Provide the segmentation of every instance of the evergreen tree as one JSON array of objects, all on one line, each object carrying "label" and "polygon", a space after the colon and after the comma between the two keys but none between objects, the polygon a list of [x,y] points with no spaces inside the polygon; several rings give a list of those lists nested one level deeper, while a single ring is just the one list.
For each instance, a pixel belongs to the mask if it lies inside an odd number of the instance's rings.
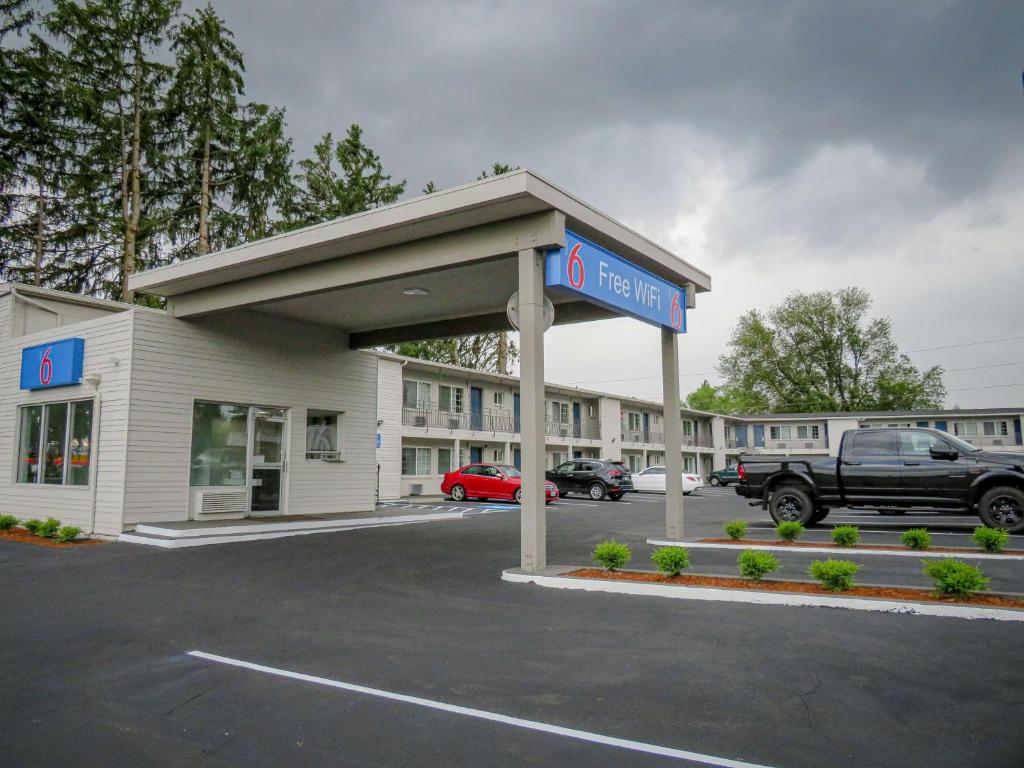
[{"label": "evergreen tree", "polygon": [[[498,336],[494,341],[496,345],[496,354],[495,365],[498,373],[508,373],[510,360],[515,360],[518,356],[518,350],[514,342],[510,340],[507,332],[503,331],[491,336]],[[485,169],[476,179],[481,180],[494,176],[498,176],[518,170],[518,166],[514,167],[509,164],[495,162],[489,172]]]},{"label": "evergreen tree", "polygon": [[239,131],[231,191],[231,210],[223,212],[222,236],[231,246],[268,236],[281,229],[283,224],[275,217],[288,208],[291,200],[296,196],[292,180],[292,140],[285,135],[285,110],[258,103],[250,103],[242,108],[238,121]]},{"label": "evergreen tree", "polygon": [[[314,147],[314,157],[299,161],[300,172],[296,178],[296,194],[287,211],[288,226],[292,228],[315,224],[396,202],[405,189],[406,180],[392,185],[390,175],[385,174],[379,156],[363,143],[361,128],[353,123],[342,141],[335,143],[331,133],[326,133]],[[340,166],[340,170],[335,170],[335,162]]]},{"label": "evergreen tree", "polygon": [[131,302],[134,298],[127,279],[138,267],[152,266],[151,260],[159,260],[159,250],[147,245],[165,223],[157,174],[167,149],[165,91],[172,69],[160,60],[161,47],[179,8],[179,0],[53,0],[54,9],[47,20],[47,28],[57,36],[65,50],[72,86],[76,127],[80,142],[76,172],[70,175],[71,191],[79,202],[83,241],[88,241],[100,292]]}]

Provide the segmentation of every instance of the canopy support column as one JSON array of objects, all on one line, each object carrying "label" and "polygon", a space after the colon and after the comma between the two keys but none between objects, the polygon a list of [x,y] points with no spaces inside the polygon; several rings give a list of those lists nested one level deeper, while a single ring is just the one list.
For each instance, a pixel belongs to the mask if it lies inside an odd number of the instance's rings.
[{"label": "canopy support column", "polygon": [[546,568],[545,452],[544,393],[544,252],[532,249],[518,251],[519,301],[522,486],[521,512],[521,568],[526,571],[538,571]]},{"label": "canopy support column", "polygon": [[684,522],[682,474],[683,464],[681,452],[682,442],[678,365],[679,361],[678,348],[678,334],[668,328],[662,328],[661,335],[664,418],[664,435],[666,478],[666,537],[670,540],[681,540],[683,536]]}]

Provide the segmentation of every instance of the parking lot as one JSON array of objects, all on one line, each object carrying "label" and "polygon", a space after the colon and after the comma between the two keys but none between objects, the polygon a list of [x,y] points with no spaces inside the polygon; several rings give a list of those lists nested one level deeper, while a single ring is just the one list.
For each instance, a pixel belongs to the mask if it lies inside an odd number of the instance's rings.
[{"label": "parking lot", "polygon": [[[514,505],[422,504],[480,512],[451,521],[180,550],[116,544],[57,551],[0,541],[5,620],[0,627],[0,751],[8,765],[608,765],[727,765],[814,766],[850,763],[860,766],[1020,765],[1024,740],[1012,714],[1020,707],[1019,624],[820,609],[681,601],[559,591],[500,582],[500,571],[519,562],[519,519]],[[586,563],[595,544],[611,536],[632,546],[635,566],[648,567],[648,537],[664,536],[662,498],[632,494],[618,503],[568,499],[549,507],[549,563]],[[899,531],[928,522],[937,544],[968,542],[974,518],[883,517],[843,511],[806,538],[826,540],[828,524],[856,519],[869,543],[893,543]],[[707,489],[686,499],[688,539],[718,536],[725,521],[742,518],[769,535],[767,517],[725,489]],[[861,582],[928,586],[917,558],[864,557]],[[735,574],[735,551],[693,550],[693,571]],[[985,563],[994,590],[1024,592],[1021,563]],[[779,576],[801,578],[813,556],[786,552]]]}]

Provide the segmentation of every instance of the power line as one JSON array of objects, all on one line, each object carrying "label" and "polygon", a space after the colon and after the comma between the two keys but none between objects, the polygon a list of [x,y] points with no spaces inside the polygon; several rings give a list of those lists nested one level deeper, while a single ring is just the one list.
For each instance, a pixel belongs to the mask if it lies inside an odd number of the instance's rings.
[{"label": "power line", "polygon": [[1004,367],[1020,365],[1024,365],[1024,361],[1015,361],[1017,362],[1012,362],[992,364],[953,369],[948,369],[944,370],[944,373],[958,372],[1000,367]]},{"label": "power line", "polygon": [[1020,386],[1024,386],[1024,381],[1019,382],[1004,384],[973,387],[958,388],[949,390],[951,392],[959,391],[980,390],[1009,387]]},{"label": "power line", "polygon": [[983,340],[959,344],[947,345],[909,350],[904,351],[910,353],[932,351],[968,347],[1009,341],[1024,340],[1024,335],[1021,336]]}]

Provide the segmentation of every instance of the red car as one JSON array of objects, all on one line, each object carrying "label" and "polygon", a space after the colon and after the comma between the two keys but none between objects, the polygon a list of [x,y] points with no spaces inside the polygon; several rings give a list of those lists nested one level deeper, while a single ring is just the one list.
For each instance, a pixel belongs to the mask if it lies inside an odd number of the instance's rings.
[{"label": "red car", "polygon": [[[445,474],[441,484],[441,491],[457,502],[473,498],[485,501],[489,499],[503,499],[519,503],[521,499],[521,472],[513,466],[493,464],[471,464]],[[546,481],[546,502],[550,503],[559,497],[558,487],[553,483]]]}]

